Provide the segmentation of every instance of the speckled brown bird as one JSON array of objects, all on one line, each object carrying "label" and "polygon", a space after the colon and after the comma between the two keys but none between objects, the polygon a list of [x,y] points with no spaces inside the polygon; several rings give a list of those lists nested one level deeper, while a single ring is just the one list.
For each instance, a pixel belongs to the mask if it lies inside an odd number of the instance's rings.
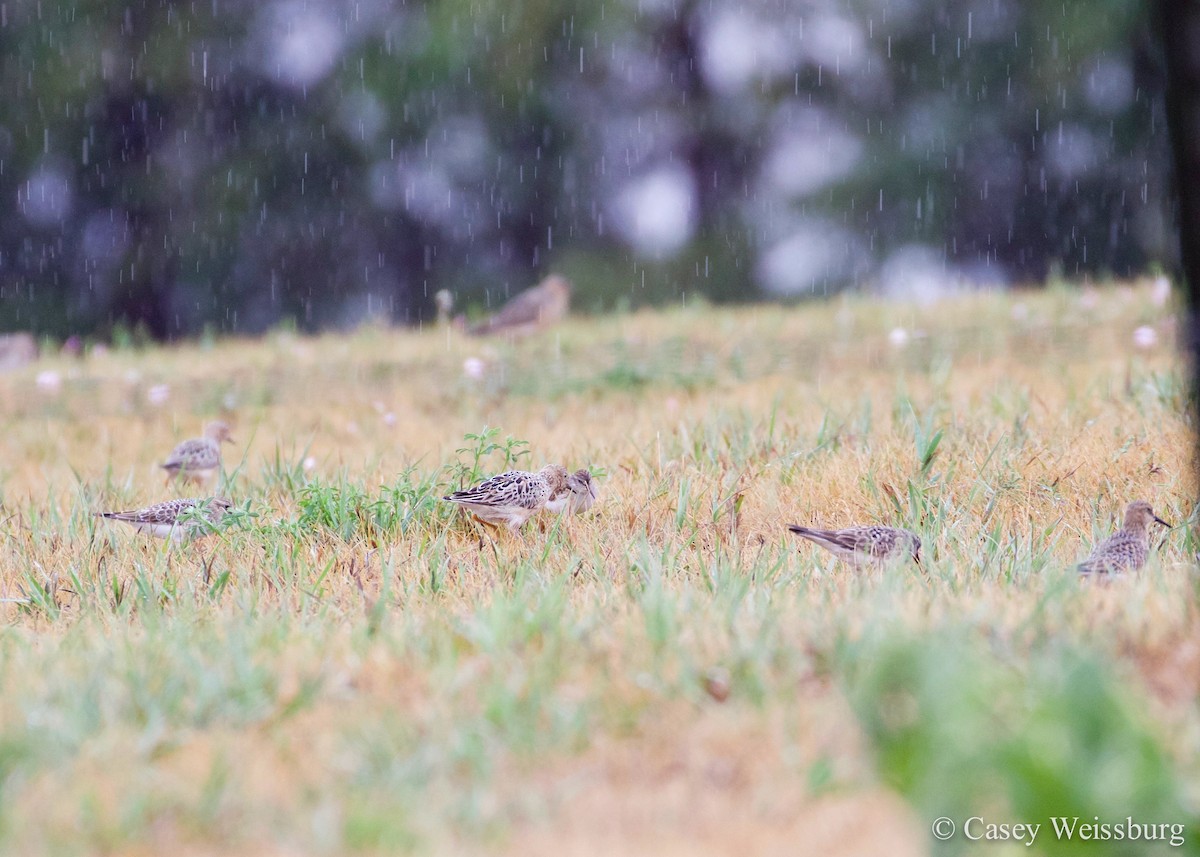
[{"label": "speckled brown bird", "polygon": [[140,533],[146,533],[158,538],[169,538],[176,542],[189,541],[208,534],[232,505],[231,501],[223,497],[179,499],[163,502],[138,510],[118,512],[95,512],[98,517],[123,522],[132,526]]},{"label": "speckled brown bird", "polygon": [[221,460],[221,442],[232,442],[230,426],[222,421],[213,421],[206,425],[202,437],[183,441],[175,447],[168,458],[161,466],[167,473],[167,484],[177,478],[198,484],[205,484],[219,471]]},{"label": "speckled brown bird", "polygon": [[905,529],[876,525],[851,527],[838,530],[819,530],[792,524],[787,527],[792,532],[821,546],[843,560],[859,568],[869,565],[880,566],[908,557],[920,564],[921,539],[914,533]]},{"label": "speckled brown bird", "polygon": [[1122,528],[1096,546],[1088,558],[1078,565],[1080,575],[1098,575],[1119,576],[1127,572],[1139,570],[1147,561],[1150,546],[1149,525],[1155,523],[1169,527],[1168,523],[1154,513],[1150,503],[1140,500],[1129,503],[1126,510]]},{"label": "speckled brown bird", "polygon": [[536,472],[513,470],[494,476],[473,487],[451,493],[442,499],[457,504],[471,512],[484,522],[496,525],[505,525],[515,532],[533,515],[544,506],[552,495],[567,490],[568,472],[560,465],[549,465]]},{"label": "speckled brown bird", "polygon": [[499,334],[516,337],[533,333],[565,318],[568,313],[572,286],[563,276],[550,275],[538,285],[522,292],[511,299],[497,312],[489,318],[468,328],[467,332],[472,335],[486,335]]}]

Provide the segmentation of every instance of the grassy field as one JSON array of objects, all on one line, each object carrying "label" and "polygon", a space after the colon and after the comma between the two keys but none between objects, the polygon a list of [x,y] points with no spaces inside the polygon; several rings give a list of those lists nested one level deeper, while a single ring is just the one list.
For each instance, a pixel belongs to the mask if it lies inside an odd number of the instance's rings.
[{"label": "grassy field", "polygon": [[[1061,842],[1050,834],[1050,816],[1185,825],[1181,851],[1200,854],[1200,664],[1192,438],[1172,307],[1156,305],[1150,283],[1103,290],[964,296],[930,307],[847,300],[797,308],[689,309],[574,321],[516,345],[465,339],[453,332],[367,329],[346,337],[292,335],[47,359],[0,379],[0,851],[16,854],[336,854],[340,853],[697,854],[1154,853],[1143,841]],[[91,515],[179,496],[155,468],[173,444],[220,415],[235,423],[225,491],[239,506],[218,535],[175,551]],[[521,538],[486,535],[438,497],[482,475],[555,461],[598,473],[601,501],[589,516],[532,521]],[[833,526],[879,521],[913,527],[925,538],[924,565],[858,573],[784,532],[785,522]],[[1141,576],[1108,586],[1081,585],[1071,569],[1135,497],[1175,523]],[[961,831],[968,817],[1044,824],[1032,849],[1014,843],[972,846]],[[929,835],[941,815],[959,828],[945,844]]]}]

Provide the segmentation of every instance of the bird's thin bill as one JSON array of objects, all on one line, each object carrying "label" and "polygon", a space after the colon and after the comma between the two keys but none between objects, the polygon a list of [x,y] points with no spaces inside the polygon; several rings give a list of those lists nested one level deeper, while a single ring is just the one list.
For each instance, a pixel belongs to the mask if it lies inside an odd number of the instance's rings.
[{"label": "bird's thin bill", "polygon": [[1153,518],[1159,524],[1169,528],[1173,528],[1173,525],[1170,524],[1156,515],[1154,515]]}]

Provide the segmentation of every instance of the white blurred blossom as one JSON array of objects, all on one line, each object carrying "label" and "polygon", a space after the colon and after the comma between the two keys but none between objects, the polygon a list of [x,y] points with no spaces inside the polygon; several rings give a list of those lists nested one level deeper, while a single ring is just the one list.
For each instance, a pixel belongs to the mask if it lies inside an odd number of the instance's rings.
[{"label": "white blurred blossom", "polygon": [[61,389],[62,383],[62,378],[60,372],[53,370],[44,370],[37,375],[35,381],[37,388],[44,393],[51,394],[55,394]]},{"label": "white blurred blossom", "polygon": [[147,390],[146,397],[147,402],[153,406],[160,406],[166,402],[170,396],[170,387],[166,384],[157,384],[152,386]]},{"label": "white blurred blossom", "polygon": [[480,380],[486,375],[486,364],[482,359],[475,357],[469,357],[464,360],[463,367],[463,372],[466,377],[472,380]]},{"label": "white blurred blossom", "polygon": [[1137,327],[1133,334],[1133,342],[1138,348],[1145,349],[1153,348],[1158,343],[1158,333],[1152,326],[1146,325]]}]

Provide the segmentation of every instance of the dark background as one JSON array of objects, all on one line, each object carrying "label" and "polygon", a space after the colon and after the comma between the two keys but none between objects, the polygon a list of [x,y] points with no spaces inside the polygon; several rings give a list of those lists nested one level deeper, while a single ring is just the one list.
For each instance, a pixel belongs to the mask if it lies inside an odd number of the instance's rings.
[{"label": "dark background", "polygon": [[703,297],[718,301],[821,295],[850,287],[921,298],[965,287],[1121,277],[1177,266],[1163,98],[1164,66],[1149,6],[1136,0],[809,2],[574,0],[396,2],[7,0],[0,8],[0,329],[106,336],[121,328],[168,339],[205,330],[253,332],[290,320],[305,330],[378,318],[410,323],[433,315],[432,293],[446,287],[475,312],[559,269],[576,282],[576,307],[585,311]]}]

